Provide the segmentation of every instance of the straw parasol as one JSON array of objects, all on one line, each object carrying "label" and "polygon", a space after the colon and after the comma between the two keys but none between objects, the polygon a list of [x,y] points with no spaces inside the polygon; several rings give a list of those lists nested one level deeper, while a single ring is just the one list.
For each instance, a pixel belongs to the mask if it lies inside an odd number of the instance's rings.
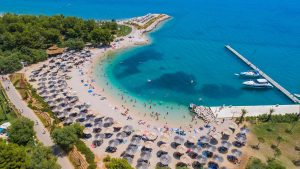
[{"label": "straw parasol", "polygon": [[141,159],[148,161],[151,157],[151,153],[149,152],[142,152],[141,155]]},{"label": "straw parasol", "polygon": [[144,143],[144,147],[150,149],[154,148],[153,147],[153,142],[149,141],[147,141]]},{"label": "straw parasol", "polygon": [[140,144],[141,140],[141,138],[137,137],[133,137],[131,140],[131,144],[138,145]]},{"label": "straw parasol", "polygon": [[121,143],[117,140],[110,140],[109,143],[110,148],[111,147],[115,147],[119,145]]},{"label": "straw parasol", "polygon": [[221,139],[222,135],[219,133],[215,133],[211,136],[217,140]]},{"label": "straw parasol", "polygon": [[137,130],[134,132],[136,134],[134,135],[141,136],[145,133],[141,130]]},{"label": "straw parasol", "polygon": [[197,138],[195,136],[191,135],[190,135],[187,140],[188,142],[192,143],[196,143],[197,142]]},{"label": "straw parasol", "polygon": [[229,129],[225,129],[224,131],[223,129],[223,134],[226,135],[231,135],[232,133],[233,132]]},{"label": "straw parasol", "polygon": [[186,164],[190,164],[191,162],[191,160],[189,156],[185,154],[180,157],[180,161]]},{"label": "straw parasol", "polygon": [[84,132],[82,133],[87,135],[92,133],[92,129],[90,128],[86,128],[82,131]]},{"label": "straw parasol", "polygon": [[119,139],[124,139],[126,137],[126,133],[122,132],[118,133],[117,132],[116,138]]},{"label": "straw parasol", "polygon": [[95,135],[94,138],[96,140],[101,140],[106,137],[105,136],[103,133],[99,133]]},{"label": "straw parasol", "polygon": [[222,141],[222,146],[228,148],[230,148],[232,144],[230,142],[226,141]]},{"label": "straw parasol", "polygon": [[103,131],[103,133],[108,134],[113,133],[113,129],[111,128],[104,128]]},{"label": "straw parasol", "polygon": [[129,125],[125,125],[123,128],[124,131],[127,132],[132,132],[133,130],[133,126]]},{"label": "straw parasol", "polygon": [[104,120],[104,123],[113,123],[114,119],[113,121],[113,118],[109,117],[106,117]]},{"label": "straw parasol", "polygon": [[161,156],[160,159],[161,164],[162,164],[166,166],[170,164],[171,162],[171,156],[170,156],[166,154],[165,154]]},{"label": "straw parasol", "polygon": [[184,146],[180,145],[176,148],[176,151],[181,154],[183,154],[187,152],[187,150]]},{"label": "straw parasol", "polygon": [[163,144],[159,147],[161,151],[168,152],[169,148],[169,146],[165,144]]},{"label": "straw parasol", "polygon": [[184,142],[184,138],[180,136],[176,135],[174,138],[174,142],[176,142],[178,144],[182,144]]},{"label": "straw parasol", "polygon": [[214,152],[216,150],[216,146],[209,146],[207,150],[211,152]]},{"label": "straw parasol", "polygon": [[131,164],[133,160],[133,158],[129,156],[127,156],[122,158],[125,159],[129,162],[127,163],[130,163]]},{"label": "straw parasol", "polygon": [[112,126],[114,128],[122,128],[122,124],[118,122],[114,122]]},{"label": "straw parasol", "polygon": [[135,149],[131,148],[127,148],[125,152],[126,154],[130,155],[134,155],[136,151]]},{"label": "straw parasol", "polygon": [[169,141],[169,137],[168,137],[164,135],[163,134],[160,138],[161,141],[165,143]]},{"label": "straw parasol", "polygon": [[229,128],[233,129],[237,129],[238,127],[238,125],[234,122],[233,121],[229,124]]},{"label": "straw parasol", "polygon": [[141,163],[138,163],[136,167],[138,169],[148,169],[149,166],[150,165],[144,162]]},{"label": "straw parasol", "polygon": [[223,157],[222,157],[218,155],[214,155],[213,157],[213,161],[217,163],[220,163],[224,161]]},{"label": "straw parasol", "polygon": [[148,132],[150,133],[147,133],[146,137],[150,140],[154,140],[158,137],[157,136],[155,133],[151,132]]},{"label": "straw parasol", "polygon": [[197,156],[197,161],[198,159],[199,163],[204,164],[207,162],[207,157],[203,156],[204,155],[201,155]]},{"label": "straw parasol", "polygon": [[241,156],[242,154],[243,153],[239,150],[237,149],[232,149],[231,151],[233,156],[237,157],[237,158]]},{"label": "straw parasol", "polygon": [[204,143],[208,143],[209,142],[209,138],[206,136],[201,136],[199,140],[200,140],[200,142]]}]

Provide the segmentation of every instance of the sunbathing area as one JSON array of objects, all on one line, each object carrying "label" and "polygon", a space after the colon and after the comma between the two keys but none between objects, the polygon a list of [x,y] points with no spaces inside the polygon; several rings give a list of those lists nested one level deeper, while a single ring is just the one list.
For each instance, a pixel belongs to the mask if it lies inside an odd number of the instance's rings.
[{"label": "sunbathing area", "polygon": [[[165,125],[159,126],[141,126],[138,128],[130,124],[121,124],[118,120],[100,113],[101,112],[94,112],[90,110],[90,103],[81,100],[79,95],[68,86],[69,73],[73,70],[79,70],[82,65],[91,60],[92,53],[86,49],[80,52],[70,51],[50,59],[44,64],[32,71],[29,77],[29,81],[35,86],[39,94],[49,105],[55,114],[61,121],[63,125],[69,125],[73,123],[79,123],[85,127],[84,132],[85,143],[90,147],[95,154],[102,158],[108,155],[115,157],[120,157],[128,160],[131,165],[137,168],[153,168],[156,166],[176,168],[174,166],[188,166],[194,168],[206,167],[215,169],[220,168],[234,168],[240,164],[240,160],[243,153],[243,146],[246,145],[248,129],[239,127],[235,122],[229,119],[203,118],[205,122],[201,127],[194,128],[192,125],[178,128],[171,128]],[[93,93],[92,88],[86,92]],[[201,112],[209,111],[206,109],[201,109]]]}]

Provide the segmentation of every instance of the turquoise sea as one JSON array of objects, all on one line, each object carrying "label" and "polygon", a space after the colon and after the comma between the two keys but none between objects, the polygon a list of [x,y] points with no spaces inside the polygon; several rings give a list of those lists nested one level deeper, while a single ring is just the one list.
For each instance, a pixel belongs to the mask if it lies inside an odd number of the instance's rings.
[{"label": "turquoise sea", "polygon": [[275,89],[265,90],[248,90],[243,88],[241,84],[243,80],[233,75],[249,68],[223,47],[228,43],[292,93],[300,93],[300,0],[253,0],[249,1],[239,0],[229,0],[225,1],[215,0],[80,0],[49,0],[45,1],[31,0],[0,0],[0,13],[11,12],[23,14],[62,14],[86,18],[103,19],[115,19],[126,18],[143,15],[147,13],[165,13],[173,17],[158,30],[150,34],[152,41],[150,45],[127,50],[118,54],[106,62],[104,71],[107,76],[109,83],[113,84],[115,89],[125,91],[128,95],[145,100],[155,100],[162,103],[170,102],[187,106],[190,102],[213,106],[224,105],[249,105],[288,104],[292,103],[285,96]]}]

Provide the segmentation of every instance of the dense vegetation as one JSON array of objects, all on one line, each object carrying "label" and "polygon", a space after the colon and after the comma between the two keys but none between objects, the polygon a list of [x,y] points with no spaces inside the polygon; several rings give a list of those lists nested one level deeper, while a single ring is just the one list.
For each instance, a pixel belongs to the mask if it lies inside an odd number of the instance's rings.
[{"label": "dense vegetation", "polygon": [[85,43],[90,42],[95,45],[109,45],[114,39],[114,35],[122,35],[129,30],[123,27],[125,26],[120,26],[115,22],[97,22],[94,20],[84,20],[80,18],[72,17],[66,17],[62,15],[50,16],[15,15],[13,14],[4,14],[0,19],[0,73],[10,73],[18,70],[22,68],[22,63],[32,64],[46,59],[48,57],[44,50],[55,44],[72,49],[82,49]]},{"label": "dense vegetation", "polygon": [[248,163],[246,169],[284,169],[286,168],[282,166],[278,161],[272,160],[268,160],[267,163],[264,163],[260,160],[256,158],[251,158]]},{"label": "dense vegetation", "polygon": [[40,144],[35,142],[34,137],[35,134],[33,128],[33,122],[28,119],[24,118],[19,118],[15,117],[17,118],[12,120],[12,124],[9,128],[9,137],[10,143],[6,143],[5,141],[0,140],[0,168],[14,168],[33,169],[50,168],[55,169],[59,169],[60,167],[56,162],[57,158],[52,154],[52,150]]},{"label": "dense vegetation", "polygon": [[17,114],[12,104],[7,100],[7,95],[6,97],[5,91],[1,85],[0,86],[0,124],[5,123],[3,122],[11,121],[17,117]]},{"label": "dense vegetation", "polygon": [[103,160],[105,163],[105,167],[108,169],[133,169],[133,168],[128,162],[126,159],[118,158],[111,158],[110,156],[106,156]]}]

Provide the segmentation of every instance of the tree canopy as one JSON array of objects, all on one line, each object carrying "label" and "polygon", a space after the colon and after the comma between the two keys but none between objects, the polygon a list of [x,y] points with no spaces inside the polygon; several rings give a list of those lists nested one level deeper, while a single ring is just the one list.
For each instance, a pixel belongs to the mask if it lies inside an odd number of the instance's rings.
[{"label": "tree canopy", "polygon": [[1,141],[0,142],[0,168],[11,169],[19,168],[20,169],[24,169],[29,168],[30,161],[28,156],[27,155],[24,147],[21,147],[15,144],[6,144],[5,142]]},{"label": "tree canopy", "polygon": [[105,165],[107,169],[132,169],[134,168],[130,165],[126,159],[116,158],[110,158],[106,161]]},{"label": "tree canopy", "polygon": [[57,158],[52,154],[51,149],[39,144],[35,146],[25,146],[27,147],[16,145],[18,144],[10,143],[8,144],[1,140],[0,145],[0,168],[11,169],[16,169],[14,168],[23,169],[58,169],[62,168],[56,163]]},{"label": "tree canopy", "polygon": [[34,130],[33,129],[34,123],[28,119],[26,118],[17,118],[12,124],[9,129],[9,138],[11,142],[24,146],[29,145],[33,143]]},{"label": "tree canopy", "polygon": [[0,17],[0,73],[11,73],[22,68],[21,62],[25,62],[28,64],[36,63],[46,59],[47,56],[44,50],[55,44],[65,47],[70,47],[70,49],[82,49],[85,43],[90,42],[96,45],[109,45],[114,39],[114,35],[117,35],[119,30],[119,25],[115,22],[97,22],[94,20],[85,20],[81,18],[73,17],[67,17],[62,15],[48,16],[17,15],[13,14],[5,14]]},{"label": "tree canopy", "polygon": [[81,126],[77,124],[72,124],[74,125],[63,127],[65,128],[58,128],[54,129],[52,133],[51,132],[51,136],[56,144],[60,146],[63,149],[67,151],[71,150],[74,144],[78,141],[79,137],[82,133],[82,128]]}]

